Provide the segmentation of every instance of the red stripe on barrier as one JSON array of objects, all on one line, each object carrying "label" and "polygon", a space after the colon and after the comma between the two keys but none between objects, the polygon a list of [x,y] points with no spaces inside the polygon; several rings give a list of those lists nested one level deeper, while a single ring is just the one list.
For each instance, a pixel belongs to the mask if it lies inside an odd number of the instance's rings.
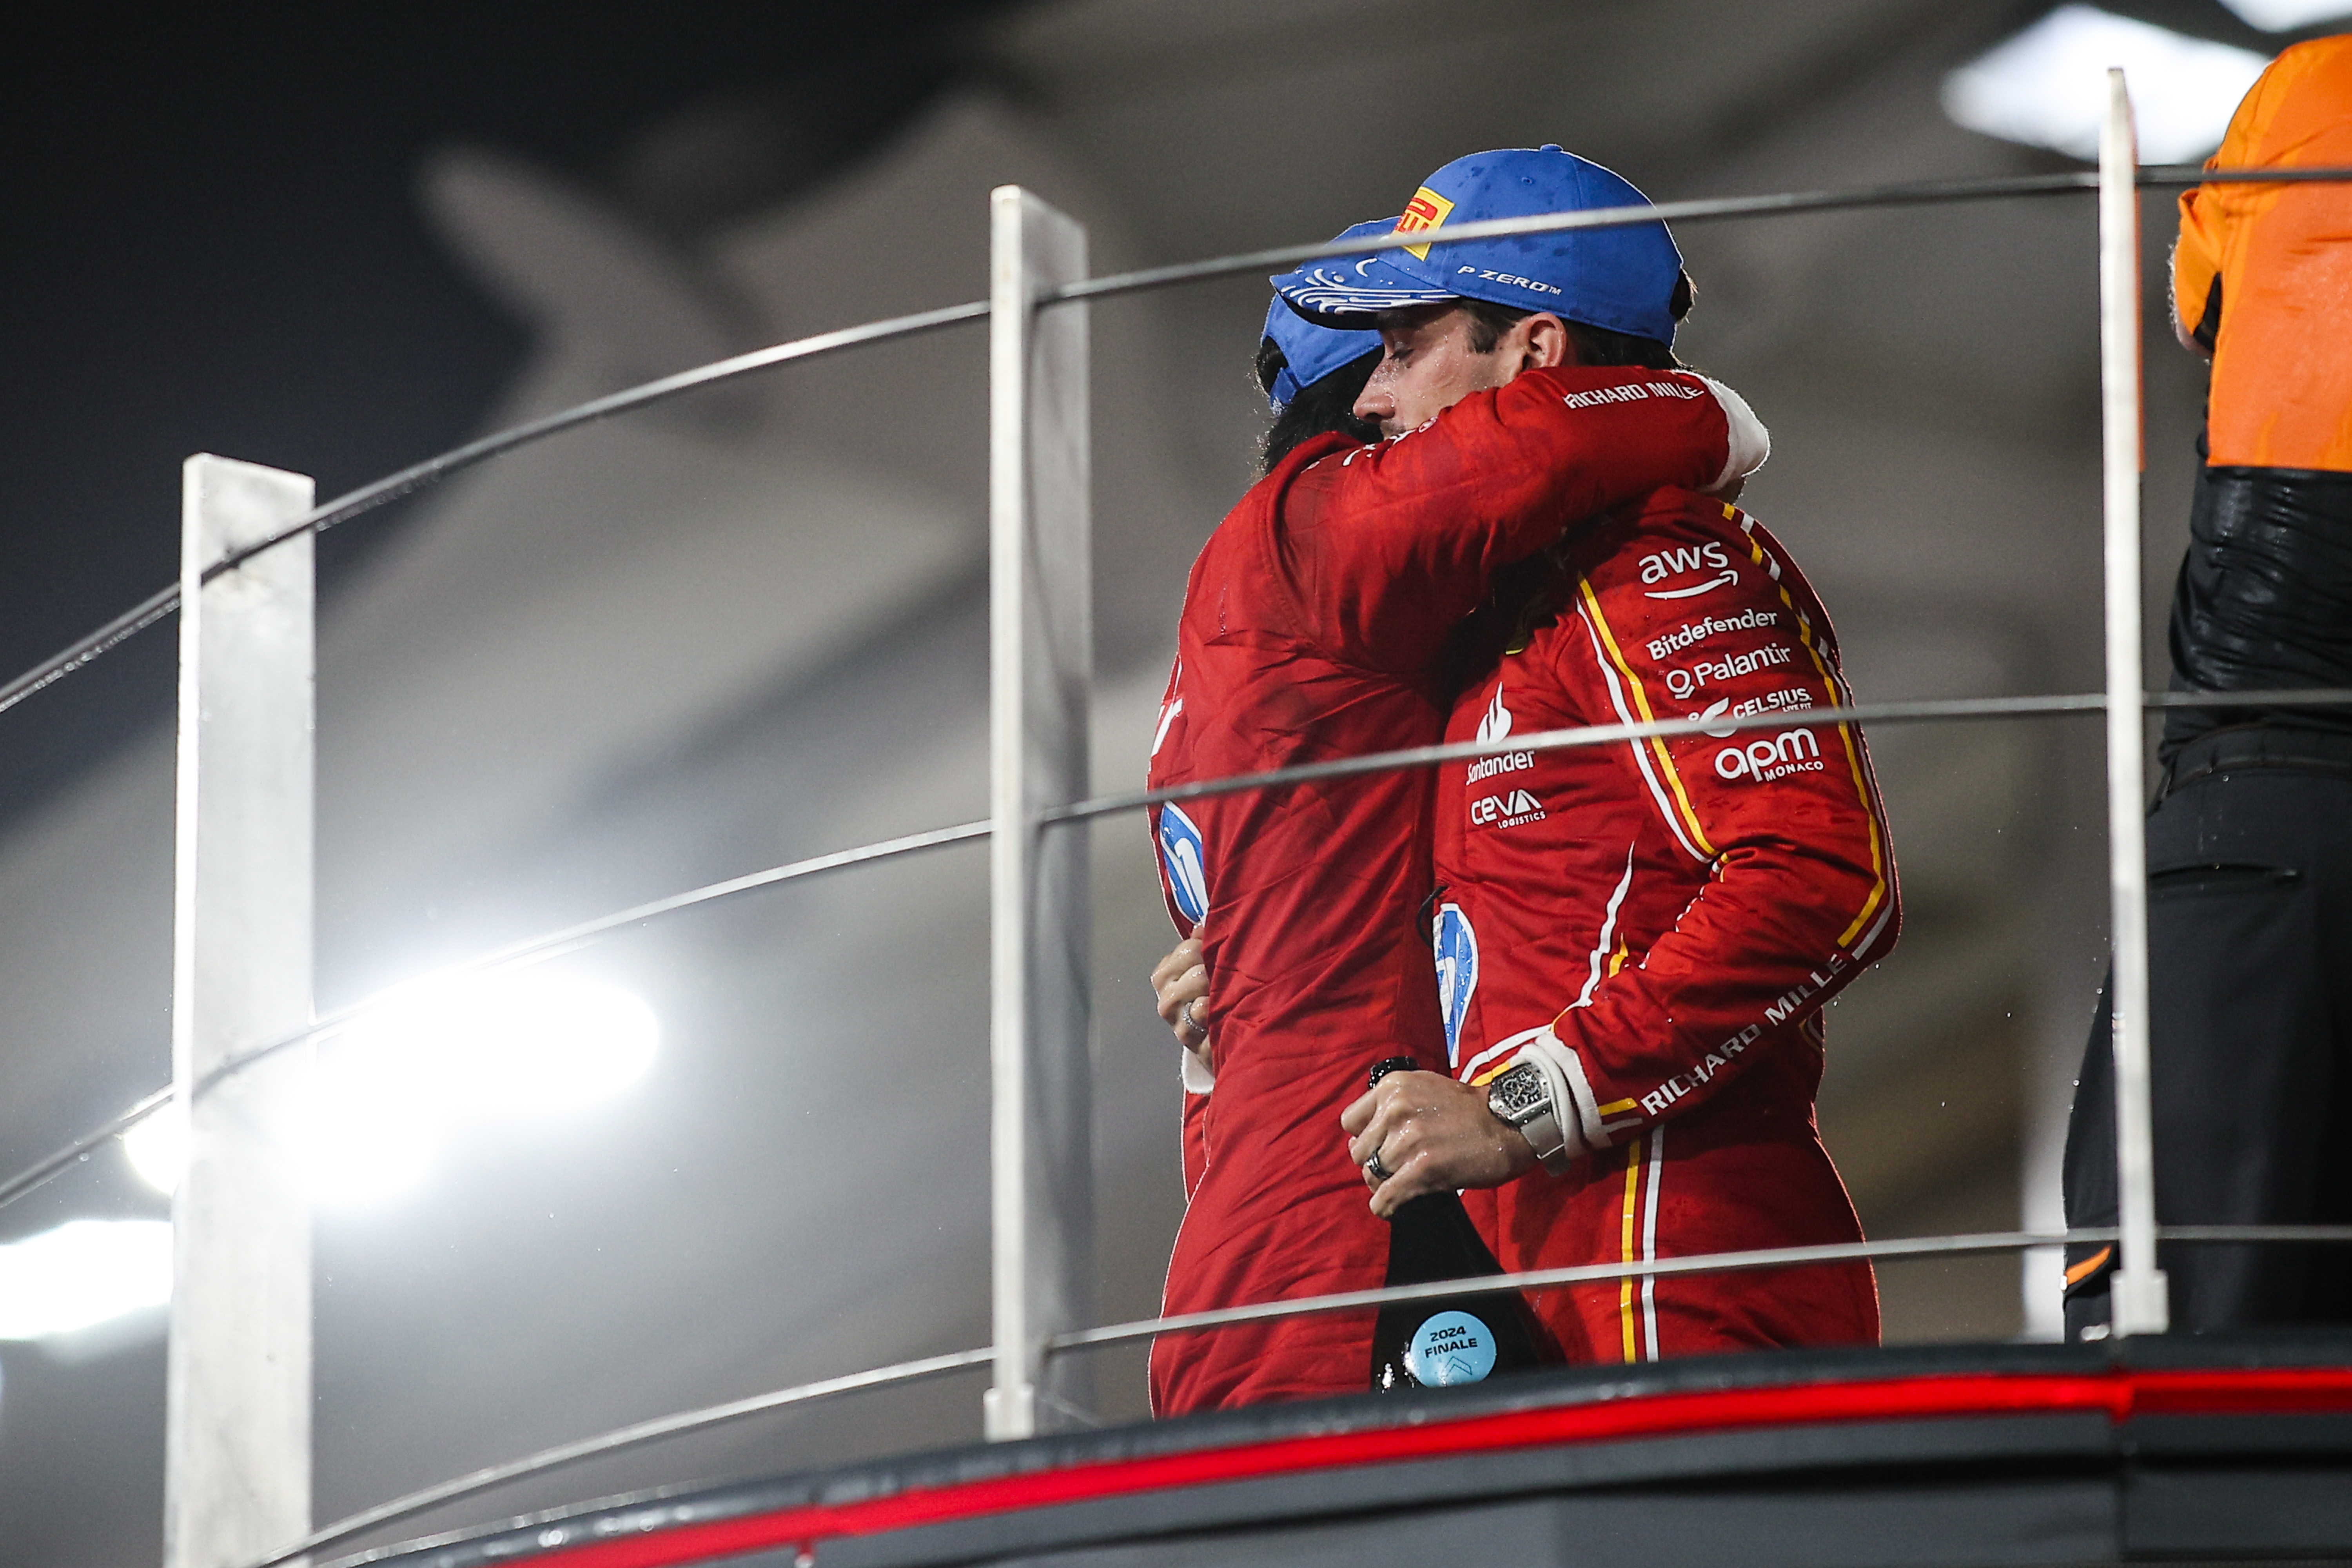
[{"label": "red stripe on barrier", "polygon": [[2255,1414],[2283,1415],[2352,1411],[2352,1367],[2239,1370],[2181,1370],[2132,1373],[2137,1388],[2130,1413],[2142,1415]]},{"label": "red stripe on barrier", "polygon": [[673,1568],[744,1551],[812,1545],[828,1537],[870,1534],[1031,1509],[1307,1471],[1552,1445],[1708,1434],[1775,1426],[2098,1411],[2117,1423],[2134,1415],[2291,1414],[2352,1410],[2352,1367],[2249,1371],[2120,1371],[2090,1374],[1973,1373],[1653,1395],[1353,1432],[1317,1435],[1141,1458],[1097,1462],[905,1492],[856,1503],[809,1506],[555,1549],[529,1559],[535,1568]]}]

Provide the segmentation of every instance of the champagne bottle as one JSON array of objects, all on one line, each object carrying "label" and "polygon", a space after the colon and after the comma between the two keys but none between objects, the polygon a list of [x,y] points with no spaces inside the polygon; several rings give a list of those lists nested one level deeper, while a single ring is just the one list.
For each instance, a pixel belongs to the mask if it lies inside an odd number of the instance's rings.
[{"label": "champagne bottle", "polygon": [[[1502,1289],[1390,1304],[1380,1310],[1371,1342],[1370,1388],[1377,1392],[1478,1383],[1496,1373],[1562,1363],[1564,1358],[1520,1291]],[[1501,1275],[1504,1271],[1477,1232],[1456,1193],[1449,1190],[1420,1195],[1401,1205],[1391,1219],[1390,1258],[1384,1284],[1392,1287]],[[1370,1072],[1374,1085],[1388,1072],[1420,1068],[1414,1058],[1400,1057],[1381,1060]]]}]

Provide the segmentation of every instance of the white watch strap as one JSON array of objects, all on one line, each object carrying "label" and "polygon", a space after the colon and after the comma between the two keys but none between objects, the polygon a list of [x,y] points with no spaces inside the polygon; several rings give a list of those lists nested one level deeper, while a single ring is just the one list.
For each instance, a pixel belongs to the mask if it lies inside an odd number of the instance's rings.
[{"label": "white watch strap", "polygon": [[1571,1151],[1561,1137],[1563,1124],[1550,1110],[1546,1109],[1526,1121],[1518,1129],[1535,1152],[1538,1163],[1549,1175],[1566,1176],[1573,1166],[1577,1151]]},{"label": "white watch strap", "polygon": [[[1545,1166],[1555,1173],[1588,1150],[1609,1147],[1612,1142],[1597,1112],[1597,1103],[1578,1056],[1547,1028],[1534,1034],[1514,1057],[1514,1064],[1531,1063],[1543,1072],[1552,1105],[1558,1111],[1559,1168],[1548,1160]],[[1531,1145],[1537,1142],[1530,1131]]]},{"label": "white watch strap", "polygon": [[1525,1047],[1506,1071],[1525,1067],[1536,1072],[1544,1083],[1545,1108],[1517,1125],[1543,1168],[1553,1176],[1565,1175],[1582,1151],[1582,1141],[1573,1110],[1566,1078],[1556,1063],[1539,1055],[1530,1055]]}]

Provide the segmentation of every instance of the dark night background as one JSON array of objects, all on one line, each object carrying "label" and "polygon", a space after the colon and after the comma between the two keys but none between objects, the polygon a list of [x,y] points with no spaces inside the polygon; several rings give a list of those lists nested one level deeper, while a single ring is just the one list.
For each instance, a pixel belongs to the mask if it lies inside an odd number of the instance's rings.
[{"label": "dark night background", "polygon": [[[954,73],[958,25],[1004,7],[998,0],[914,0],[882,7],[683,0],[645,8],[426,3],[388,8],[56,6],[14,26],[0,106],[7,125],[0,208],[11,215],[0,287],[0,337],[7,360],[0,422],[0,671],[23,670],[172,580],[177,570],[178,465],[196,450],[233,456],[313,475],[323,500],[467,437],[527,349],[524,328],[468,281],[425,227],[415,190],[419,160],[452,142],[496,145],[620,195],[648,228],[688,241],[698,230],[845,172]],[[37,747],[0,733],[0,820],[88,763],[121,727],[117,706],[50,695]],[[656,161],[623,162],[630,140],[680,110],[695,111],[677,132],[748,135],[767,156],[736,160],[726,177],[667,181]],[[322,540],[322,587],[398,526],[397,508]],[[154,672],[171,659],[169,626],[151,630],[117,658]]]}]

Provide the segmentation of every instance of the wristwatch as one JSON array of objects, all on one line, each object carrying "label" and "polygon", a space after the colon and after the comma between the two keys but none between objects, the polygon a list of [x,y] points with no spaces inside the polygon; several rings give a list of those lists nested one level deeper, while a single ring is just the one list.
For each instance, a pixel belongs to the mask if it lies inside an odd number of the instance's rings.
[{"label": "wristwatch", "polygon": [[1487,1108],[1497,1119],[1519,1131],[1547,1169],[1558,1174],[1566,1167],[1567,1142],[1548,1076],[1533,1062],[1520,1061],[1488,1081]]}]

